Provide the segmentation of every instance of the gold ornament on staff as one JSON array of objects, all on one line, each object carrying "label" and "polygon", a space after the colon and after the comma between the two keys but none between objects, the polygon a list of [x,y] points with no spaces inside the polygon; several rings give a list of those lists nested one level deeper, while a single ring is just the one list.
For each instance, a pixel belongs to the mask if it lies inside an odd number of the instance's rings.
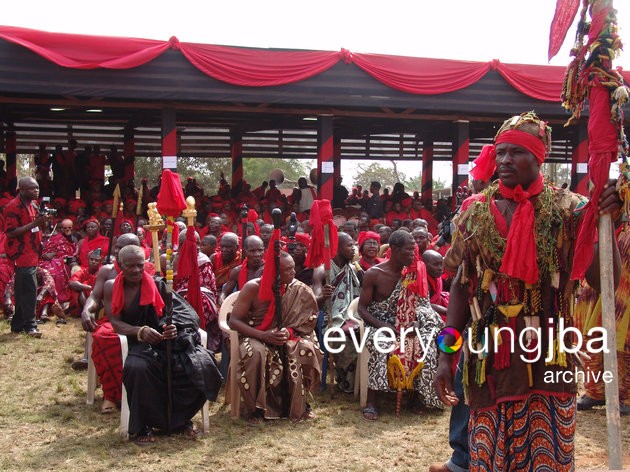
[{"label": "gold ornament on staff", "polygon": [[187,226],[194,226],[195,218],[197,214],[195,207],[196,203],[194,197],[188,196],[186,199],[186,209],[183,210],[182,214],[187,220]]},{"label": "gold ornament on staff", "polygon": [[173,275],[174,273],[172,264],[173,248],[173,243],[172,239],[175,220],[174,216],[168,215],[166,229],[167,233],[166,246],[166,289],[168,293],[173,293]]},{"label": "gold ornament on staff", "polygon": [[149,221],[148,225],[144,225],[144,229],[150,231],[151,234],[155,269],[158,275],[161,271],[160,256],[158,232],[164,228],[164,223],[162,218],[157,209],[157,202],[150,202],[148,205],[147,215],[148,214]]}]

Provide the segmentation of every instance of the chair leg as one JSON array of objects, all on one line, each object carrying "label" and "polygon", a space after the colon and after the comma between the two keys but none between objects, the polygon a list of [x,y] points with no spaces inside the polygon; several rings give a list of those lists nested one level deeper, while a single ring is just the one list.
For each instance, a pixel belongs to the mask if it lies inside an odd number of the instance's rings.
[{"label": "chair leg", "polygon": [[239,341],[237,332],[233,332],[230,336],[230,364],[228,376],[228,380],[226,384],[226,392],[228,388],[230,392],[231,415],[232,419],[238,419],[240,415],[240,394],[237,376],[237,364],[239,361]]},{"label": "chair leg", "polygon": [[[128,432],[129,426],[130,412],[127,393],[124,383],[122,383],[121,410],[119,433],[123,439],[128,439],[129,435]],[[122,362],[123,367],[128,354],[128,345],[126,336],[119,335],[119,339],[121,344]]]},{"label": "chair leg", "polygon": [[202,421],[202,432],[206,434],[209,430],[209,403],[210,402],[206,401],[203,406],[201,411]]},{"label": "chair leg", "polygon": [[360,362],[359,358],[357,358],[355,369],[354,391],[354,397],[355,399],[359,398],[360,390],[361,375]]},{"label": "chair leg", "polygon": [[359,355],[360,381],[360,407],[365,408],[367,404],[368,384],[368,368],[369,352],[364,352]]},{"label": "chair leg", "polygon": [[92,359],[92,333],[88,332],[86,336],[86,354],[88,362],[87,383],[87,394],[86,405],[94,405],[95,392],[97,384],[97,375],[94,363]]}]

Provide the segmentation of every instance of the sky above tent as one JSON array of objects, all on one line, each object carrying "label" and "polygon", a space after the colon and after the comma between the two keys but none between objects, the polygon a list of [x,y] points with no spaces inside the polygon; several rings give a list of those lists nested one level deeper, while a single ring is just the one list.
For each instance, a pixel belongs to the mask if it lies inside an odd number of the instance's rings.
[{"label": "sky above tent", "polygon": [[[241,1],[217,1],[109,0],[105,2],[91,2],[72,0],[21,0],[8,3],[3,10],[0,24],[67,33],[138,37],[165,40],[176,35],[180,41],[227,45],[271,48],[337,50],[344,48],[356,52],[483,61],[498,59],[506,63],[547,64],[548,37],[556,3],[552,0],[530,0],[526,2],[514,0],[446,0],[440,1],[418,0],[391,0],[387,2],[368,0],[320,0],[316,2],[301,2],[293,0]],[[615,0],[621,38],[630,44],[630,0]],[[570,29],[562,49],[549,64],[563,66],[570,62],[569,51],[575,39],[575,23]],[[630,71],[630,51],[625,51],[614,64]],[[347,184],[351,182],[355,164],[345,163],[341,172]],[[411,176],[419,174],[419,164],[402,163],[401,170]],[[449,177],[450,169],[433,170],[441,178]]]},{"label": "sky above tent", "polygon": [[[22,0],[12,2],[3,9],[1,24],[68,33],[140,37],[165,40],[174,35],[182,41],[229,45],[299,49],[338,50],[342,47],[354,52],[374,53],[484,61],[499,59],[504,62],[546,64],[549,30],[555,7],[554,0],[530,0],[526,2],[511,0],[380,1],[366,0],[321,0],[309,3],[283,0],[222,2],[216,1],[110,0],[106,2]],[[616,0],[621,37],[630,43],[630,1]],[[552,65],[566,65],[569,61],[568,53],[575,35],[575,25],[569,31],[564,47],[553,61]],[[616,63],[630,70],[630,53],[625,52]]]}]

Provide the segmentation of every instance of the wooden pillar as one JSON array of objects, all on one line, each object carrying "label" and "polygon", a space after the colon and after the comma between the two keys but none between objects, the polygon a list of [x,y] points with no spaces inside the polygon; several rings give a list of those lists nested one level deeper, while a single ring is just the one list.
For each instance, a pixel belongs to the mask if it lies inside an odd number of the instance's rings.
[{"label": "wooden pillar", "polygon": [[452,210],[457,206],[457,200],[456,195],[459,187],[468,186],[469,160],[469,121],[465,120],[459,120],[454,122],[455,132],[453,142],[453,161]]},{"label": "wooden pillar", "polygon": [[434,144],[432,138],[426,138],[423,140],[422,163],[421,188],[421,198],[422,202],[431,201],[432,203],[433,169]]},{"label": "wooden pillar", "polygon": [[169,169],[177,173],[177,138],[176,115],[176,110],[169,108],[162,109],[162,165],[163,169]]},{"label": "wooden pillar", "polygon": [[7,189],[12,195],[16,195],[17,185],[17,136],[11,124],[5,132],[5,153],[6,157]]},{"label": "wooden pillar", "polygon": [[318,198],[328,200],[332,202],[333,192],[334,164],[333,126],[333,115],[320,115],[318,119],[319,124],[318,133],[318,157],[317,161],[318,177]]},{"label": "wooden pillar", "polygon": [[571,177],[570,190],[574,192],[587,196],[589,195],[588,187],[587,166],[589,156],[588,149],[588,136],[587,125],[584,121],[577,125],[577,132],[573,140],[572,164],[571,169]]},{"label": "wooden pillar", "polygon": [[233,196],[235,196],[242,191],[243,187],[243,137],[241,132],[233,132],[231,135],[231,158],[232,176],[231,187]]},{"label": "wooden pillar", "polygon": [[134,181],[135,177],[135,136],[133,127],[127,126],[124,131],[123,144],[124,169],[123,182]]},{"label": "wooden pillar", "polygon": [[337,137],[333,137],[333,154],[334,168],[333,183],[338,182],[338,180],[341,175],[341,139]]}]

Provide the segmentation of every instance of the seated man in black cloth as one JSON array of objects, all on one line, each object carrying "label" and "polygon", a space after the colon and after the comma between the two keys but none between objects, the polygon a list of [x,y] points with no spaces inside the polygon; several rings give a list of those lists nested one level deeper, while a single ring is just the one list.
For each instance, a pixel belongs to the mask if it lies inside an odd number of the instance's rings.
[{"label": "seated man in black cloth", "polygon": [[115,331],[128,336],[129,353],[123,368],[123,382],[127,390],[130,409],[129,434],[138,444],[155,442],[154,429],[162,432],[170,430],[167,416],[168,404],[166,340],[172,340],[172,412],[170,431],[182,431],[192,437],[196,435],[191,419],[201,408],[206,400],[215,401],[222,379],[212,354],[200,344],[198,332],[198,316],[192,307],[176,293],[172,293],[172,324],[165,324],[165,285],[163,281],[155,282],[144,270],[145,257],[142,247],[128,246],[121,249],[118,258],[121,271],[115,279],[106,282],[104,288],[105,309]]}]

